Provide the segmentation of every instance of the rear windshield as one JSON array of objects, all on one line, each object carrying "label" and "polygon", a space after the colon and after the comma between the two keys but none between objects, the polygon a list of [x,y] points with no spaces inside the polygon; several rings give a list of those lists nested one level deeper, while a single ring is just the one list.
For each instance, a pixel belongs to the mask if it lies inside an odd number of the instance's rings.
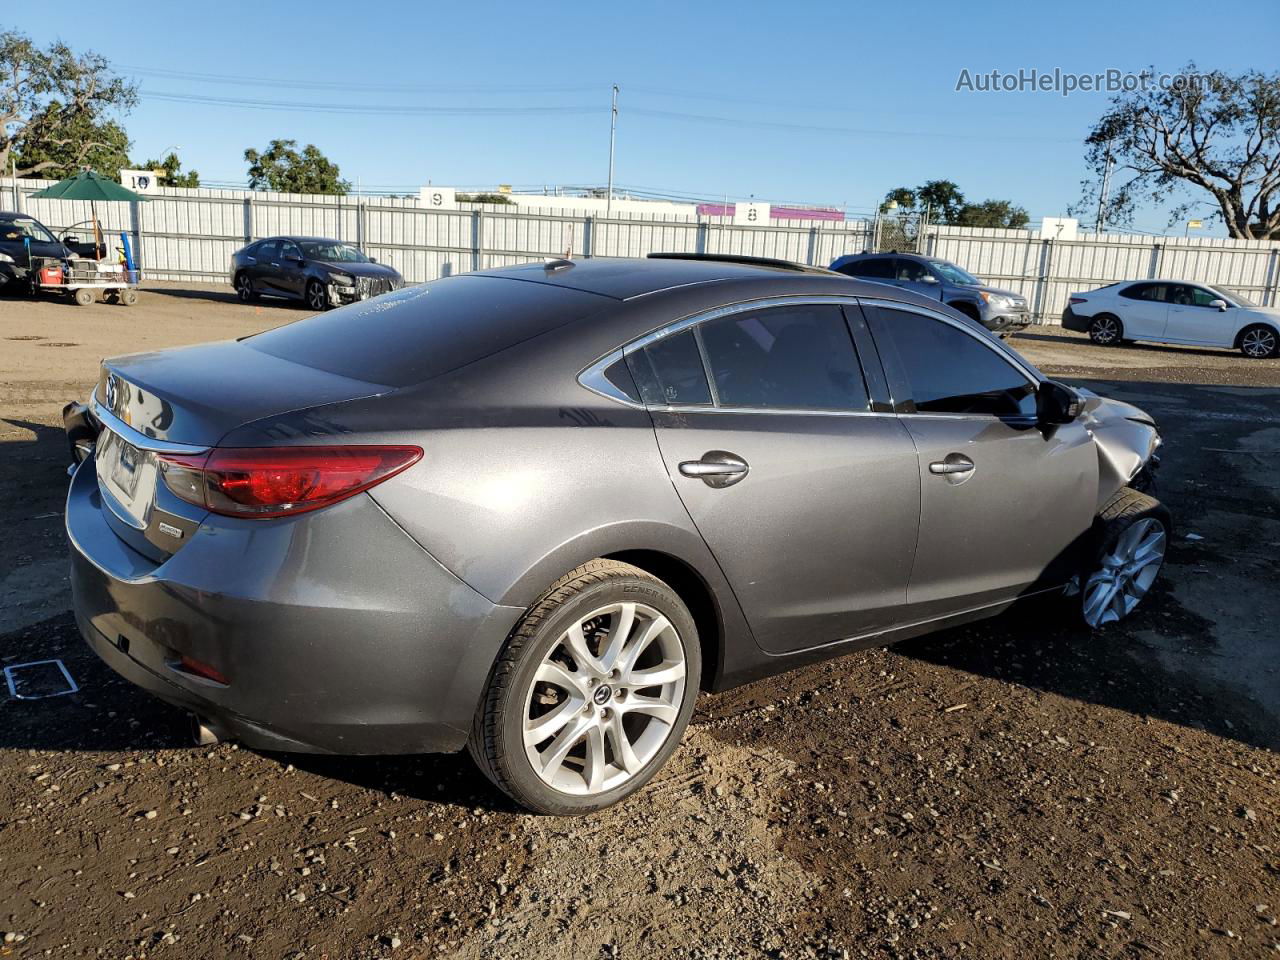
[{"label": "rear windshield", "polygon": [[332,373],[372,383],[400,387],[422,382],[579,319],[609,304],[610,298],[557,286],[492,277],[460,275],[405,289],[285,325],[247,339],[246,344],[264,353]]}]

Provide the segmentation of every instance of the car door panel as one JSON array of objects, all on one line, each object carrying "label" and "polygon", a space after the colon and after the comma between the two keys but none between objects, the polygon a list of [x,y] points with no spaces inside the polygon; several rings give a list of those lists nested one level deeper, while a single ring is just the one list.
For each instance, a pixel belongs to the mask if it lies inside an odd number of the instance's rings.
[{"label": "car door panel", "polygon": [[1160,299],[1142,299],[1120,296],[1116,298],[1117,310],[1124,328],[1124,338],[1129,339],[1138,339],[1161,340],[1165,334],[1169,305],[1163,298],[1164,285],[1150,287]]},{"label": "car door panel", "polygon": [[299,298],[303,296],[305,287],[305,275],[303,257],[300,248],[291,241],[282,241],[277,262],[280,265],[276,268],[278,288],[283,292]]},{"label": "car door panel", "polygon": [[[1098,478],[1097,454],[1084,427],[1076,422],[1044,430],[1032,423],[1007,422],[996,417],[928,416],[913,415],[902,418],[920,454],[921,528],[907,598],[913,616],[928,618],[1012,597],[1034,586],[1063,584],[1070,576],[1095,510]],[[954,475],[933,473],[930,466],[958,455],[974,463],[971,476],[954,483]]]},{"label": "car door panel", "polygon": [[1232,314],[1232,308],[1222,311],[1209,305],[1218,295],[1202,288],[1186,285],[1179,285],[1172,297],[1169,307],[1165,338],[1173,342],[1229,347],[1234,345],[1234,338],[1238,324]]},{"label": "car door panel", "polygon": [[[655,410],[653,416],[659,447],[678,494],[737,595],[758,642],[771,653],[797,650],[884,629],[901,621],[917,531],[920,492],[917,455],[908,432],[894,415],[816,415],[780,413],[678,412]],[[681,473],[680,464],[700,461],[710,451],[731,451],[747,464],[748,473],[741,481],[720,489]]]},{"label": "car door panel", "polygon": [[904,306],[865,309],[899,412],[919,454],[920,529],[907,595],[908,613],[916,620],[929,619],[1012,598],[1036,586],[1065,582],[1092,523],[1098,483],[1097,455],[1087,431],[1079,423],[1045,426],[1035,420],[1035,381],[1000,346],[964,322]]}]

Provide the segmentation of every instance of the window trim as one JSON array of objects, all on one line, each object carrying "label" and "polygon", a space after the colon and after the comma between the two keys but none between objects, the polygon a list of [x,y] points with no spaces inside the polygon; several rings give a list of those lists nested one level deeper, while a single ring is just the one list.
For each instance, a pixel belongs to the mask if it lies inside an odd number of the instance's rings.
[{"label": "window trim", "polygon": [[[615,388],[602,374],[613,362],[625,358],[627,352],[641,349],[667,336],[673,335],[702,322],[738,313],[778,306],[835,304],[845,306],[906,310],[946,323],[968,335],[1022,372],[1037,388],[1045,378],[1016,355],[955,319],[923,306],[892,299],[876,297],[796,295],[766,298],[725,305],[678,319],[633,339],[604,355],[580,371],[576,379],[581,386],[599,395],[634,409],[687,413],[754,413],[764,415],[873,416],[894,416],[997,419],[1018,420],[1026,418],[999,418],[989,414],[929,413],[909,412],[897,409],[902,401],[893,395],[893,388],[885,373],[885,385],[894,408],[890,411],[867,410],[863,411],[723,407],[711,405],[646,406],[643,402],[637,403]],[[883,365],[879,344],[869,328],[866,335],[877,350],[874,358],[863,357],[858,337],[853,336],[853,344],[860,363],[865,364],[872,361]],[[866,386],[870,395],[872,386],[868,379]],[[852,325],[846,313],[846,324]]]},{"label": "window trim", "polygon": [[[725,305],[681,318],[631,340],[598,359],[578,373],[577,382],[588,390],[635,409],[665,412],[696,413],[749,413],[767,415],[870,416],[893,415],[883,411],[874,411],[875,398],[864,368],[869,359],[861,356],[861,344],[851,330],[847,312],[842,311],[846,329],[850,332],[851,347],[863,373],[864,386],[868,395],[868,408],[864,410],[841,410],[800,408],[734,407],[718,405],[718,394],[697,327],[702,323],[741,313],[777,307],[815,305],[858,306],[867,301],[856,297],[843,296],[797,295],[767,298]],[[641,350],[666,337],[680,333],[693,326],[696,340],[701,355],[713,402],[708,405],[666,405],[658,406],[636,403],[614,387],[604,376],[604,370],[629,353]],[[881,363],[878,353],[873,362]]]}]

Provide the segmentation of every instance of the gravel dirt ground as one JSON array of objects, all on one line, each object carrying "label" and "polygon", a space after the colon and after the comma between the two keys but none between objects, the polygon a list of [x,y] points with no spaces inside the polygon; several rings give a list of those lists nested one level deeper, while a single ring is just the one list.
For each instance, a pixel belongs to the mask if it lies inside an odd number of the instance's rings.
[{"label": "gravel dirt ground", "polygon": [[852,655],[703,699],[685,743],[647,791],[620,807],[570,822],[516,812],[462,756],[350,759],[259,754],[228,744],[193,749],[181,714],[115,678],[80,643],[68,607],[61,514],[67,456],[60,426],[60,405],[89,391],[101,356],[244,334],[305,315],[292,305],[241,307],[224,289],[149,285],[137,307],[0,300],[0,663],[62,658],[81,692],[25,702],[0,689],[0,957],[345,958],[1257,957],[1280,954],[1280,639],[1275,625],[1280,561],[1280,361],[1253,362],[1228,352],[1140,346],[1104,350],[1055,327],[1034,328],[1011,342],[1047,372],[1142,405],[1159,419],[1166,441],[1159,491],[1178,523],[1164,577],[1132,620],[1095,636],[1078,628],[1063,606],[1044,602],[982,624]]}]

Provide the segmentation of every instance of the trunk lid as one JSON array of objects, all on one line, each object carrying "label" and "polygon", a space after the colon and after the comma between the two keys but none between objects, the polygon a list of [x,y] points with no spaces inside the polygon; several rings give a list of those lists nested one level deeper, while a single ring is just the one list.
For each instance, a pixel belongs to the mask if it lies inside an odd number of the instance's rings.
[{"label": "trunk lid", "polygon": [[320,370],[258,351],[241,342],[227,341],[158,352],[129,355],[104,361],[95,395],[97,402],[142,436],[156,441],[212,447],[234,427],[271,415],[389,392],[387,387]]},{"label": "trunk lid", "polygon": [[103,511],[110,526],[130,547],[159,564],[187,543],[206,512],[180,499],[164,487],[158,457],[164,453],[191,454],[213,446],[233,428],[266,417],[386,392],[389,388],[313,369],[256,351],[236,342],[222,342],[162,352],[132,355],[103,361],[93,405],[103,430],[97,436],[94,458]]}]

